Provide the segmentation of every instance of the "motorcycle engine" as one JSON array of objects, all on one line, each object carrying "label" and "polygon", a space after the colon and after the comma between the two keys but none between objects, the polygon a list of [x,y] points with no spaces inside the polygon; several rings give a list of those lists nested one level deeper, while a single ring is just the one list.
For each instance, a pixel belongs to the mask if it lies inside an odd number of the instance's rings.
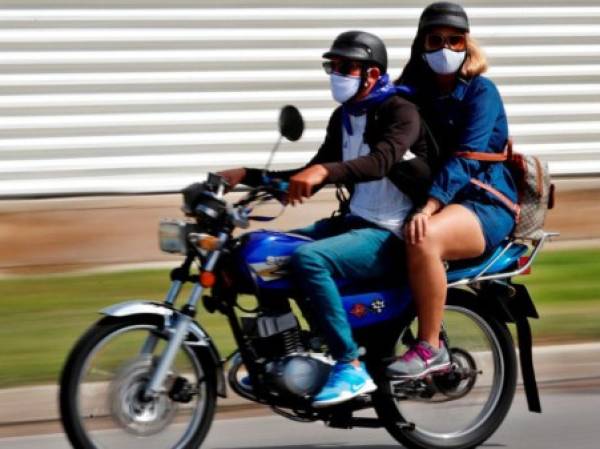
[{"label": "motorcycle engine", "polygon": [[299,323],[292,312],[273,315],[264,315],[256,317],[242,317],[242,324],[246,333],[252,336],[251,340],[258,357],[264,360],[264,382],[270,389],[280,394],[304,397],[313,395],[320,390],[326,381],[330,371],[332,362],[316,354],[308,353],[301,341]]},{"label": "motorcycle engine", "polygon": [[327,380],[331,368],[331,364],[307,354],[305,355],[300,354],[286,357],[286,358],[272,362],[267,365],[266,372],[269,383],[279,391],[302,397],[312,396],[320,390]]}]

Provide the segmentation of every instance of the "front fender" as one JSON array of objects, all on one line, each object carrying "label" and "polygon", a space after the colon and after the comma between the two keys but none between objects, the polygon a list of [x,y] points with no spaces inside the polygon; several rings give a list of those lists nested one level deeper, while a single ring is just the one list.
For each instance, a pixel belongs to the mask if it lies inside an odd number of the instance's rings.
[{"label": "front fender", "polygon": [[100,313],[107,316],[118,317],[122,317],[134,315],[148,314],[153,315],[159,315],[165,317],[171,317],[176,311],[163,304],[146,300],[133,300],[113,305],[101,310]]},{"label": "front fender", "polygon": [[[163,319],[165,327],[169,327],[173,318],[182,313],[164,304],[147,300],[133,300],[110,306],[100,311],[102,315],[119,318],[136,315],[149,315],[158,316]],[[186,342],[192,349],[200,355],[207,354],[213,363],[217,371],[217,384],[218,388],[217,392],[219,396],[226,397],[226,386],[223,370],[223,364],[219,353],[213,341],[208,334],[201,326],[198,322],[192,320],[189,331],[193,340],[188,339]]]}]

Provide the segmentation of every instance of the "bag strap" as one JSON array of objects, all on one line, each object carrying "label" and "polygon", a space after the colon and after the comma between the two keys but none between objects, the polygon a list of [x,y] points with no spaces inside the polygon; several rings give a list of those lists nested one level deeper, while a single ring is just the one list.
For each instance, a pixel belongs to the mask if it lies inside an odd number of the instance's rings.
[{"label": "bag strap", "polygon": [[503,153],[476,152],[472,151],[462,151],[456,152],[453,154],[457,157],[487,162],[504,162],[512,159],[513,155],[512,146],[512,138],[508,138],[507,142],[504,149]]},{"label": "bag strap", "polygon": [[454,156],[462,158],[481,161],[488,162],[503,162],[507,161],[508,157],[507,153],[495,153],[477,152],[463,151],[454,153]]},{"label": "bag strap", "polygon": [[521,207],[512,201],[502,193],[493,187],[474,178],[471,178],[470,181],[473,184],[485,190],[495,196],[510,210],[514,213],[516,222],[520,221],[519,220]]}]

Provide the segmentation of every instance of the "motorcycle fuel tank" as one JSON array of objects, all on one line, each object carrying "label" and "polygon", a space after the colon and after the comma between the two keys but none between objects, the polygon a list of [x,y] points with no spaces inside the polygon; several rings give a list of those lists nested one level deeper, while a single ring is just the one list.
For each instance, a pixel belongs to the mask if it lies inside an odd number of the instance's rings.
[{"label": "motorcycle fuel tank", "polygon": [[259,289],[276,290],[290,290],[292,286],[289,277],[289,264],[291,256],[296,248],[313,240],[309,238],[296,234],[273,231],[260,230],[243,235],[243,245],[240,255],[243,263]]},{"label": "motorcycle fuel tank", "polygon": [[[244,267],[245,274],[252,278],[256,286],[261,290],[269,290],[278,292],[285,295],[293,290],[289,264],[293,252],[301,245],[311,242],[313,240],[302,235],[273,231],[261,230],[248,233],[242,237],[243,243],[240,252],[241,263]],[[368,291],[352,292],[352,281],[336,279],[336,283],[342,291],[342,302],[352,328],[360,328],[398,317],[403,313],[411,302],[410,290],[406,286]]]}]

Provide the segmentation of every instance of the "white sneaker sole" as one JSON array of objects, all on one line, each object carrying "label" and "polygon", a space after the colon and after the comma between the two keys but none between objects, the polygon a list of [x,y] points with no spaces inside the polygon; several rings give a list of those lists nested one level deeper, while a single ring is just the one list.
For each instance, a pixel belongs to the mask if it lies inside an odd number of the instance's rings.
[{"label": "white sneaker sole", "polygon": [[442,365],[439,365],[428,368],[424,371],[416,375],[387,375],[388,379],[397,380],[415,380],[420,379],[430,374],[443,373],[447,372],[451,367],[451,362],[448,362]]},{"label": "white sneaker sole", "polygon": [[322,408],[334,405],[348,401],[358,396],[365,394],[371,393],[377,390],[377,385],[370,378],[360,389],[353,393],[348,391],[346,391],[341,395],[335,398],[325,401],[312,402],[312,408]]}]

